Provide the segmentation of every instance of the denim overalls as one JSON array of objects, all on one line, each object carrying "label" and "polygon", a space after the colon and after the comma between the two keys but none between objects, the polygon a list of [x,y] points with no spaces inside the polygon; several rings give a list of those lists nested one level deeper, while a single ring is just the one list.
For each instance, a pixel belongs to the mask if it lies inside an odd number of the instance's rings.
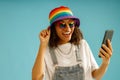
[{"label": "denim overalls", "polygon": [[[68,67],[55,66],[55,70],[54,74],[52,78],[52,80],[85,80],[84,71],[83,67],[79,64],[76,65]],[[52,47],[50,50],[51,57],[54,65],[57,65],[58,64],[56,54],[55,56],[54,50]],[[77,62],[81,62],[80,54],[78,53],[79,49],[79,46],[77,46],[75,51],[76,55],[76,58]]]}]

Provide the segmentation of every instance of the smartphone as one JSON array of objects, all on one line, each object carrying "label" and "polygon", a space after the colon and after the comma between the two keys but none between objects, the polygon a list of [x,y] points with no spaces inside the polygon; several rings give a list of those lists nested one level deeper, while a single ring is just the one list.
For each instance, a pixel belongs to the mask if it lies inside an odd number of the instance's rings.
[{"label": "smartphone", "polygon": [[[104,36],[102,43],[103,45],[104,43],[107,47],[107,40],[108,38],[111,42],[112,41],[112,37],[113,37],[114,30],[106,30]],[[100,54],[99,57],[101,57]]]}]

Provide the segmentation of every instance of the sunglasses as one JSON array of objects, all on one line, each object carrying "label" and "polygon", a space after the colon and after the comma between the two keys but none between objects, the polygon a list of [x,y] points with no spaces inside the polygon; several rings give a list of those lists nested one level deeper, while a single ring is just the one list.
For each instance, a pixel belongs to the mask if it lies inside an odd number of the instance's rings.
[{"label": "sunglasses", "polygon": [[69,24],[70,29],[71,28],[75,27],[75,22],[73,21],[68,23],[67,24],[63,22],[58,22],[57,25],[58,26],[62,29],[67,27]]}]

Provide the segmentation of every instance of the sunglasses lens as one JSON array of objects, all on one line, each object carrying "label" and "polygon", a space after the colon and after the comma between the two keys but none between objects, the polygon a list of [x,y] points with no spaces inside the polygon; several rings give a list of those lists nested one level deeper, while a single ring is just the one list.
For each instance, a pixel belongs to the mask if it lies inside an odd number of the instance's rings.
[{"label": "sunglasses lens", "polygon": [[65,28],[66,26],[66,24],[61,23],[59,24],[60,28]]},{"label": "sunglasses lens", "polygon": [[67,23],[62,22],[58,22],[57,25],[62,29],[67,27],[68,25],[70,29],[71,28],[75,27],[75,23],[76,22],[72,21]]},{"label": "sunglasses lens", "polygon": [[74,23],[70,23],[69,26],[70,28],[74,27]]}]

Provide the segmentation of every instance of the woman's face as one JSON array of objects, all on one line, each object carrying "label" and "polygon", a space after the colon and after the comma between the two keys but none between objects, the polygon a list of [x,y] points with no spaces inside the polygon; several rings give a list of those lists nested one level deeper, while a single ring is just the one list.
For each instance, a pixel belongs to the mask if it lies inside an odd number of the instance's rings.
[{"label": "woman's face", "polygon": [[74,31],[75,25],[75,21],[71,19],[63,19],[65,20],[58,21],[55,25],[56,32],[59,38],[60,38],[59,43],[59,44],[63,44],[69,42],[71,39],[72,35]]}]

